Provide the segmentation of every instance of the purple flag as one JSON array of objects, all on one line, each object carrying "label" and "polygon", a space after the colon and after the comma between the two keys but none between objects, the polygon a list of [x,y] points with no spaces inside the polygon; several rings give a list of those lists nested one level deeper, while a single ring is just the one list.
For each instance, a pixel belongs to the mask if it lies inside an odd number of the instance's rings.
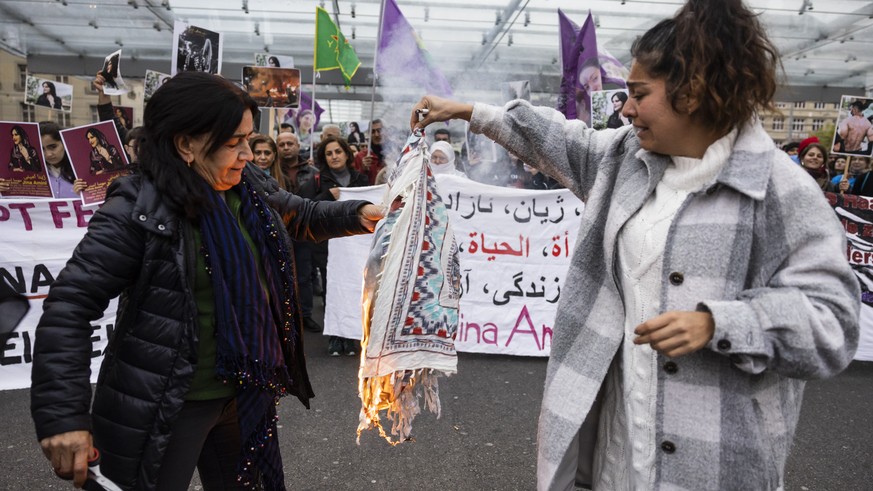
[{"label": "purple flag", "polygon": [[382,24],[379,35],[376,71],[380,76],[395,79],[403,79],[422,87],[429,93],[448,97],[452,95],[452,89],[450,84],[433,62],[423,43],[415,31],[405,18],[394,0],[385,0]]},{"label": "purple flag", "polygon": [[590,124],[591,92],[604,90],[603,84],[608,83],[620,88],[626,88],[627,71],[621,63],[604,50],[598,50],[593,16],[590,12],[581,29],[559,9],[559,21],[561,50],[563,73],[557,109],[569,119],[580,119]]}]

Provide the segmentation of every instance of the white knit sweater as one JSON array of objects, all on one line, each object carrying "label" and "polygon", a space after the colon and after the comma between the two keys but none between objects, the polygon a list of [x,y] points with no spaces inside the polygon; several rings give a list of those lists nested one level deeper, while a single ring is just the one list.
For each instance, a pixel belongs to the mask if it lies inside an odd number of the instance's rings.
[{"label": "white knit sweater", "polygon": [[734,131],[710,145],[702,159],[674,157],[654,191],[639,211],[628,220],[618,237],[617,254],[622,293],[625,303],[624,341],[616,364],[607,376],[605,396],[597,442],[595,469],[595,490],[649,490],[654,483],[655,431],[657,392],[657,356],[650,346],[633,344],[634,330],[638,325],[660,314],[660,294],[663,256],[669,229],[677,212],[687,197],[712,183],[727,162],[738,133]]}]

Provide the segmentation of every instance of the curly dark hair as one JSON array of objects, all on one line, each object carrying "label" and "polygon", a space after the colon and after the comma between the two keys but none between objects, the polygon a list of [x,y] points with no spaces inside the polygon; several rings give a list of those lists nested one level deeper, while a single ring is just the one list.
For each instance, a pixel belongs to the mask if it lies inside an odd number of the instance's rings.
[{"label": "curly dark hair", "polygon": [[777,83],[777,69],[782,69],[777,49],[768,38],[756,14],[747,8],[741,0],[689,0],[672,19],[663,20],[634,41],[630,51],[633,57],[651,76],[666,79],[667,97],[678,112],[677,101],[687,93],[699,101],[698,116],[716,132],[725,133],[745,123],[762,110],[775,110],[773,99]]}]

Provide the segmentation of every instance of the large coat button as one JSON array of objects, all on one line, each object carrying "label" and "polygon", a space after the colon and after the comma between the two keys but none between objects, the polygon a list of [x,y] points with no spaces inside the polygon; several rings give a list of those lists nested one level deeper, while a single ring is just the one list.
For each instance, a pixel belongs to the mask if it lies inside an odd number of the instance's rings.
[{"label": "large coat button", "polygon": [[725,351],[730,349],[731,347],[731,343],[730,341],[726,339],[722,339],[717,342],[717,346],[719,350]]},{"label": "large coat button", "polygon": [[146,215],[142,214],[137,218],[141,221],[144,222],[148,219],[147,218]]},{"label": "large coat button", "polygon": [[677,286],[681,285],[684,281],[684,275],[678,272],[674,272],[669,275],[669,280],[672,285]]},{"label": "large coat button", "polygon": [[671,361],[667,361],[663,366],[665,372],[669,374],[675,374],[678,370],[678,366],[675,362]]},{"label": "large coat button", "polygon": [[675,452],[676,448],[674,443],[670,441],[665,441],[661,443],[661,448],[666,454],[671,454]]}]

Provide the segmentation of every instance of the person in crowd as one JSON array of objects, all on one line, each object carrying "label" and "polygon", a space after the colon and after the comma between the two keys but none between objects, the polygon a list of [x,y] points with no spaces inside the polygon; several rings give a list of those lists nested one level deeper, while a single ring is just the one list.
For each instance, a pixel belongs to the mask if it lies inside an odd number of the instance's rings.
[{"label": "person in crowd", "polygon": [[[469,119],[471,131],[485,135],[556,178],[587,204],[581,217],[580,234],[557,311],[539,423],[538,489],[573,489],[576,484],[597,489],[784,489],[784,469],[800,412],[804,380],[833,376],[850,364],[858,344],[860,285],[845,259],[845,233],[820,189],[773,144],[756,115],[764,108],[772,109],[780,53],[767,37],[757,14],[739,0],[688,0],[672,18],[657,23],[631,44],[632,65],[627,82],[630,97],[622,110],[633,126],[596,131],[549,108],[514,100],[503,107],[470,105],[426,95],[413,109],[411,128],[455,118]],[[419,109],[430,109],[419,123]]]},{"label": "person in crowd", "polygon": [[831,162],[829,166],[829,170],[832,180],[830,188],[827,190],[834,191],[833,184],[833,178],[839,175],[841,176],[844,172],[847,165],[847,160],[845,156],[839,155],[835,155],[831,154]]},{"label": "person in crowd", "polygon": [[67,155],[61,138],[59,125],[53,122],[47,121],[39,123],[44,158],[47,164],[48,178],[54,198],[76,198],[88,186],[83,179],[76,179],[71,163]]},{"label": "person in crowd", "polygon": [[607,128],[618,128],[630,124],[630,121],[622,115],[622,110],[624,105],[628,99],[627,93],[621,91],[617,91],[612,95],[611,100],[613,107],[613,111],[607,121]]},{"label": "person in crowd", "polygon": [[131,129],[125,136],[123,140],[125,151],[132,166],[138,163],[138,152],[139,142],[143,135],[143,131],[141,126],[138,126]]},{"label": "person in crowd", "polygon": [[341,131],[339,126],[335,124],[327,124],[323,126],[322,131],[320,137],[320,142],[330,137],[341,137]]},{"label": "person in crowd", "polygon": [[[859,175],[857,177],[851,187],[846,192],[850,194],[859,195],[869,197],[873,197],[873,181],[870,177],[872,173],[869,166],[865,164],[866,171]],[[857,158],[861,157],[853,157],[853,159]],[[840,184],[843,185],[842,181]]]},{"label": "person in crowd", "polygon": [[[864,116],[865,104],[860,100],[855,100],[849,105],[850,115],[838,124],[838,133],[843,143],[843,151],[850,153],[870,152],[870,144],[873,144],[873,124]],[[867,144],[866,148],[862,148],[862,144],[866,140]]]},{"label": "person in crowd", "polygon": [[289,123],[284,123],[284,122],[280,124],[280,128],[279,132],[288,132],[296,134],[296,131],[293,125]]},{"label": "person in crowd", "polygon": [[857,176],[861,175],[869,170],[869,162],[867,158],[858,156],[852,156],[849,161],[848,165],[849,167],[848,174],[841,173],[831,178],[832,191],[837,192],[847,193],[855,183]]},{"label": "person in crowd", "polygon": [[466,177],[464,173],[459,171],[455,167],[455,155],[454,150],[450,143],[443,141],[435,141],[430,147],[430,161],[429,163],[431,171],[434,175],[453,175],[462,177]]},{"label": "person in crowd", "polygon": [[351,143],[349,143],[349,146],[353,153],[353,155],[356,155],[360,150],[360,149],[357,144]]},{"label": "person in crowd", "polygon": [[14,125],[10,132],[11,143],[12,142],[8,166],[9,169],[14,172],[36,172],[40,170],[41,165],[36,148],[32,145],[26,132],[21,125]]},{"label": "person in crowd", "polygon": [[366,143],[366,136],[360,129],[358,123],[353,121],[349,123],[349,133],[347,137],[348,144],[354,144],[360,146]]},{"label": "person in crowd", "polygon": [[816,182],[822,190],[828,190],[831,183],[831,179],[828,168],[825,163],[828,157],[828,152],[824,145],[822,145],[817,137],[810,137],[800,142],[798,154],[803,168]]},{"label": "person in crowd", "polygon": [[121,154],[113,144],[109,143],[104,134],[98,128],[89,128],[85,135],[91,148],[89,156],[90,160],[90,170],[91,174],[99,175],[108,172],[122,169],[125,165]]},{"label": "person in crowd", "polygon": [[435,142],[442,141],[446,142],[451,143],[451,135],[448,129],[442,128],[436,129],[433,134]]},{"label": "person in crowd", "polygon": [[799,164],[800,162],[798,155],[799,142],[789,142],[783,145],[782,150],[790,157],[792,161]]},{"label": "person in crowd", "polygon": [[370,137],[370,144],[369,153],[367,148],[363,148],[354,157],[353,169],[358,172],[366,175],[369,183],[374,185],[376,176],[384,166],[385,168],[383,150],[383,127],[381,119],[376,119],[371,122],[369,127]]},{"label": "person in crowd", "polygon": [[56,88],[54,83],[50,81],[43,81],[42,84],[43,93],[39,95],[36,101],[36,105],[48,107],[55,109],[63,109],[61,98],[57,94]]},{"label": "person in crowd", "polygon": [[94,79],[92,85],[98,94],[98,103],[97,105],[98,117],[100,121],[113,121],[121,141],[123,142],[127,141],[127,133],[130,128],[125,124],[125,120],[118,117],[119,111],[114,108],[112,104],[111,99],[104,91],[105,79],[101,71],[96,74]]},{"label": "person in crowd", "polygon": [[[281,132],[277,138],[277,147],[278,159],[284,181],[284,188],[298,196],[308,199],[314,199],[317,193],[318,172],[315,168],[299,157],[299,144],[296,134],[288,132]],[[309,241],[300,241],[294,240],[294,254],[297,273],[298,294],[303,320],[303,328],[310,332],[320,332],[324,329],[312,316],[314,296],[313,269],[312,251],[314,244]]]},{"label": "person in crowd", "polygon": [[[313,395],[305,366],[288,229],[299,239],[319,239],[371,232],[382,214],[379,208],[364,201],[313,202],[286,192],[249,161],[254,157],[247,143],[258,108],[252,97],[220,76],[184,71],[157,90],[146,107],[140,154],[141,173],[114,180],[103,205],[92,217],[86,234],[51,287],[37,328],[33,356],[31,410],[40,444],[56,473],[82,488],[88,471],[88,458],[99,448],[102,473],[123,489],[156,490],[187,489],[196,466],[205,490],[250,488],[285,490],[275,411],[281,395],[295,394],[306,406]],[[102,315],[111,298],[121,295],[113,339],[106,353],[92,404],[90,377],[92,323]]]},{"label": "person in crowd", "polygon": [[278,185],[283,189],[288,190],[283,176],[281,163],[278,157],[278,151],[277,146],[273,139],[266,135],[256,134],[249,139],[249,145],[254,156],[253,163],[267,175],[276,180]]},{"label": "person in crowd", "polygon": [[541,172],[536,168],[524,162],[524,170],[530,175],[526,181],[525,189],[547,190],[561,187],[550,178]]},{"label": "person in crowd", "polygon": [[[315,199],[321,201],[334,201],[339,198],[339,187],[359,187],[371,185],[366,176],[358,172],[350,165],[353,160],[353,155],[346,141],[340,137],[329,137],[321,142],[316,153],[316,161],[320,174],[320,182],[318,192]],[[352,357],[360,350],[355,340],[330,335],[328,342],[328,353],[332,356],[339,356],[342,352]],[[327,301],[326,290],[327,242],[315,244],[313,248],[313,265],[322,271],[322,288],[325,293],[324,299],[326,305]]]}]

